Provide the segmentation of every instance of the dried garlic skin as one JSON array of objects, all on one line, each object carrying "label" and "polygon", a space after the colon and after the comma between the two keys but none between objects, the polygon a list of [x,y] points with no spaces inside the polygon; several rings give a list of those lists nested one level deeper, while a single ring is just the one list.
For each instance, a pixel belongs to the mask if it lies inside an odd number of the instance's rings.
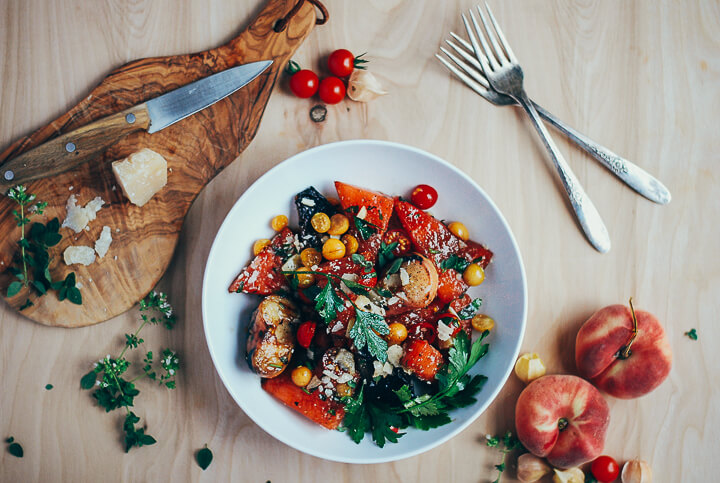
[{"label": "dried garlic skin", "polygon": [[652,470],[647,462],[640,460],[632,460],[627,462],[626,462],[622,469],[621,478],[622,483],[652,483]]},{"label": "dried garlic skin", "polygon": [[354,101],[361,102],[368,102],[380,96],[387,94],[387,91],[383,90],[382,86],[375,76],[367,70],[355,69],[349,77],[347,91],[347,96]]},{"label": "dried garlic skin", "polygon": [[556,483],[585,483],[585,476],[582,470],[576,467],[565,470],[554,469],[553,482]]},{"label": "dried garlic skin", "polygon": [[526,453],[518,456],[517,478],[523,483],[532,483],[538,481],[544,476],[552,471],[551,467],[542,459],[530,453]]}]

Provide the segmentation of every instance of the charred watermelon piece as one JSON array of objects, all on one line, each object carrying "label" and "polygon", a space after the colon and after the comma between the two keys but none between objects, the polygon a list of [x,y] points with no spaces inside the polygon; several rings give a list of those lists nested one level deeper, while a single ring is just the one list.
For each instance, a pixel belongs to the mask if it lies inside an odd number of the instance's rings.
[{"label": "charred watermelon piece", "polygon": [[286,227],[272,239],[270,244],[263,249],[251,262],[248,266],[244,268],[231,284],[228,290],[230,293],[241,292],[262,295],[270,295],[287,285],[286,277],[281,272],[281,268],[284,262],[295,253],[294,240],[294,234]]},{"label": "charred watermelon piece", "polygon": [[[342,208],[350,215],[358,215],[365,207],[365,216],[361,218],[372,226],[381,234],[385,232],[391,217],[394,203],[392,198],[381,193],[369,190],[337,181],[335,181],[335,185]],[[362,239],[370,238],[366,236]]]},{"label": "charred watermelon piece", "polygon": [[326,214],[330,217],[337,212],[336,208],[319,192],[315,188],[311,186],[300,192],[295,196],[294,201],[297,209],[299,220],[300,232],[298,236],[299,240],[303,247],[308,247],[319,248],[322,244],[322,235],[316,232],[311,224],[311,220],[314,215],[321,212]]},{"label": "charred watermelon piece", "polygon": [[405,344],[405,354],[402,360],[402,365],[413,373],[420,379],[426,381],[430,381],[434,379],[439,369],[443,362],[443,356],[438,350],[425,340],[416,339]]},{"label": "charred watermelon piece", "polygon": [[455,269],[449,269],[445,270],[440,270],[438,274],[438,282],[437,297],[440,302],[447,304],[462,296],[468,288],[468,286],[462,279],[462,275],[458,273]]}]

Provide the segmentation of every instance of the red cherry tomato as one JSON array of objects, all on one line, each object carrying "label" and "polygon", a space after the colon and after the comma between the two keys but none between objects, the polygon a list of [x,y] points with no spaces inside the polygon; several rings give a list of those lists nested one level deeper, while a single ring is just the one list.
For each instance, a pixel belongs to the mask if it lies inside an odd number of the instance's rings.
[{"label": "red cherry tomato", "polygon": [[305,348],[309,347],[312,341],[316,328],[316,322],[307,321],[300,325],[297,331],[297,340],[300,345]]},{"label": "red cherry tomato", "polygon": [[409,253],[411,249],[412,245],[410,239],[404,231],[397,229],[395,230],[390,230],[386,232],[383,238],[383,242],[387,245],[389,245],[395,242],[398,242],[398,246],[392,251],[395,256],[403,256]]},{"label": "red cherry tomato", "polygon": [[299,98],[308,98],[312,96],[317,92],[319,84],[318,76],[312,71],[304,69],[299,71],[292,75],[289,83],[291,91]]},{"label": "red cherry tomato", "polygon": [[328,68],[332,74],[338,77],[345,77],[350,75],[354,69],[354,63],[355,59],[353,54],[349,50],[343,49],[338,49],[331,53],[328,59]]},{"label": "red cherry tomato", "polygon": [[342,80],[337,77],[327,77],[320,81],[318,93],[321,100],[328,104],[338,104],[345,96],[346,89]]},{"label": "red cherry tomato", "polygon": [[414,188],[411,194],[411,202],[420,209],[426,210],[432,207],[436,202],[438,198],[438,193],[432,186],[421,184]]},{"label": "red cherry tomato", "polygon": [[593,461],[591,467],[591,471],[594,477],[601,483],[609,483],[615,481],[619,475],[620,469],[616,460],[609,456],[603,455]]},{"label": "red cherry tomato", "polygon": [[450,327],[453,328],[453,332],[451,334],[453,337],[460,332],[461,328],[458,317],[453,314],[449,312],[441,314],[437,316],[437,320],[441,321]]},{"label": "red cherry tomato", "polygon": [[358,283],[368,288],[374,288],[377,283],[377,275],[376,270],[372,269],[368,272],[363,272],[358,280]]},{"label": "red cherry tomato", "polygon": [[413,327],[413,337],[416,339],[426,340],[430,344],[434,343],[437,337],[437,331],[436,327],[431,324],[427,322],[421,322]]}]

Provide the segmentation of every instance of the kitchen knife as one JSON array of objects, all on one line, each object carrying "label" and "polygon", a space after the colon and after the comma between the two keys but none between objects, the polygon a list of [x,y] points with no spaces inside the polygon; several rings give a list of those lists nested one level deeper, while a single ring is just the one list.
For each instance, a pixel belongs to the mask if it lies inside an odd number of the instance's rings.
[{"label": "kitchen knife", "polygon": [[118,113],[105,117],[67,133],[63,134],[3,163],[0,167],[0,188],[4,194],[12,187],[35,179],[48,177],[71,169],[87,161],[106,150],[110,146],[130,133],[144,129],[152,134],[212,105],[242,88],[266,70],[273,62],[269,60],[255,62],[237,66],[196,81]]}]

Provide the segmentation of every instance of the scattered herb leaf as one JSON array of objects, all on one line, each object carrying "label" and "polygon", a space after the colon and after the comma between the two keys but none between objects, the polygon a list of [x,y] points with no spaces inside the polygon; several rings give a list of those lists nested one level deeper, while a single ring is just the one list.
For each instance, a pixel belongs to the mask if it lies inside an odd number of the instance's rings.
[{"label": "scattered herb leaf", "polygon": [[367,312],[356,308],[356,320],[348,334],[353,341],[356,347],[360,350],[367,346],[371,355],[381,362],[386,362],[387,358],[387,342],[379,336],[389,334],[389,327],[382,316],[371,312]]},{"label": "scattered herb leaf", "polygon": [[10,444],[8,448],[8,452],[12,455],[19,458],[23,458],[24,452],[22,446],[18,443],[14,442]]},{"label": "scattered herb leaf", "polygon": [[355,216],[354,223],[359,233],[363,240],[367,240],[374,234],[378,232],[377,226],[365,220]]},{"label": "scattered herb leaf", "polygon": [[[144,359],[145,365],[142,369],[142,373],[131,379],[123,377],[131,364],[124,356],[128,349],[135,349],[145,341],[137,336],[147,324],[157,325],[162,322],[167,329],[172,329],[176,321],[175,317],[164,293],[152,292],[139,303],[142,323],[133,334],[125,334],[125,345],[118,358],[112,358],[109,354],[98,361],[93,369],[81,378],[81,388],[89,390],[96,386],[93,396],[100,407],[104,408],[106,412],[125,407],[126,413],[122,428],[125,433],[125,452],[134,447],[140,447],[154,444],[157,440],[145,432],[146,428],[136,426],[140,419],[130,408],[134,406],[134,399],[140,392],[135,386],[134,382],[144,377],[157,381],[171,390],[175,388],[175,375],[179,365],[179,359],[176,353],[168,348],[163,351],[160,365],[164,372],[159,378],[153,368],[153,353],[148,351]],[[158,313],[158,317],[144,313],[150,311]]]},{"label": "scattered herb leaf", "polygon": [[477,313],[482,304],[482,299],[476,298],[469,304],[458,312],[458,316],[461,320],[465,320],[470,319]]},{"label": "scattered herb leaf", "polygon": [[53,389],[54,386],[51,384],[46,384],[45,387],[46,390],[50,390]]},{"label": "scattered herb leaf", "polygon": [[455,254],[451,254],[449,257],[441,262],[440,267],[443,271],[450,269],[454,269],[460,273],[464,272],[464,271],[470,263],[466,260],[462,258]]},{"label": "scattered herb leaf", "polygon": [[692,328],[692,329],[686,332],[685,333],[686,336],[692,340],[696,341],[698,338],[697,332],[695,328]]},{"label": "scattered herb leaf", "polygon": [[199,450],[196,455],[196,461],[199,466],[203,471],[207,469],[211,463],[213,458],[213,454],[211,450],[205,444],[205,447]]}]

